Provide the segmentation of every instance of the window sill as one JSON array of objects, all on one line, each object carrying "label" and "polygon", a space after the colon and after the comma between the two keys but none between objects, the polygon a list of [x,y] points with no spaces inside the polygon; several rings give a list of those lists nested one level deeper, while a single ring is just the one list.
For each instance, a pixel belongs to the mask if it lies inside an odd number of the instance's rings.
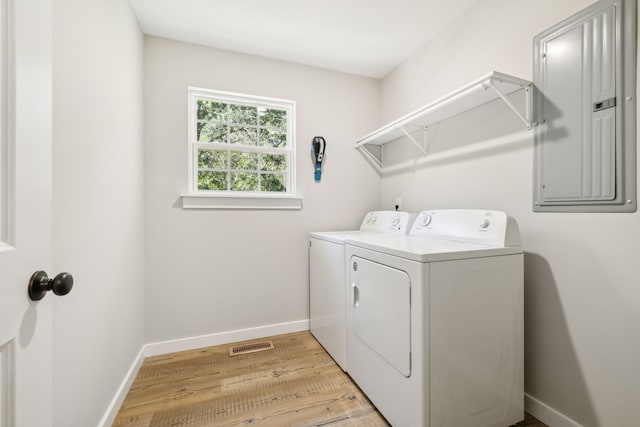
[{"label": "window sill", "polygon": [[234,195],[216,195],[191,193],[181,195],[183,209],[230,209],[253,210],[301,210],[303,197],[294,196],[256,196]]}]

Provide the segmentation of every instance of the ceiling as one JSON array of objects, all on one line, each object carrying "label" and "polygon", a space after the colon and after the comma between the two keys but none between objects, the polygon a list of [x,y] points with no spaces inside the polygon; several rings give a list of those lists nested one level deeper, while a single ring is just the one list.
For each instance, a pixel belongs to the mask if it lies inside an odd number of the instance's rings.
[{"label": "ceiling", "polygon": [[248,54],[376,78],[382,78],[458,16],[481,0],[474,0],[281,0],[130,0],[143,32],[147,34]]}]

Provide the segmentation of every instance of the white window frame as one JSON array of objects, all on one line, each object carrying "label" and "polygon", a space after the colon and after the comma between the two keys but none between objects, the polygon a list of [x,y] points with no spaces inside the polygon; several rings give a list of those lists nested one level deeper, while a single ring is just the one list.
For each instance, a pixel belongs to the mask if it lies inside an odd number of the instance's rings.
[{"label": "white window frame", "polygon": [[[188,87],[188,183],[189,193],[182,195],[183,208],[192,209],[204,208],[225,209],[302,209],[302,198],[296,195],[295,116],[295,101],[269,98],[193,87]],[[204,100],[231,104],[252,106],[262,108],[274,108],[287,111],[287,144],[285,148],[254,147],[254,146],[204,142],[197,141],[197,100]],[[288,156],[286,176],[287,192],[269,192],[202,190],[198,190],[198,149],[213,147],[228,150],[246,152],[276,154],[284,154]]]}]

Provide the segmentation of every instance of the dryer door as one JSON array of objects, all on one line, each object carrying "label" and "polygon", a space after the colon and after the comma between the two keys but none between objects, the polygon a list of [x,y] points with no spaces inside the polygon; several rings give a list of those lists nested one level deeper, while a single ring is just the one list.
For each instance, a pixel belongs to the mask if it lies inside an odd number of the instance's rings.
[{"label": "dryer door", "polygon": [[406,272],[353,255],[351,259],[351,281],[352,295],[350,307],[350,324],[351,332],[405,377],[409,377],[411,373],[410,353],[411,349],[410,334],[410,279]]}]

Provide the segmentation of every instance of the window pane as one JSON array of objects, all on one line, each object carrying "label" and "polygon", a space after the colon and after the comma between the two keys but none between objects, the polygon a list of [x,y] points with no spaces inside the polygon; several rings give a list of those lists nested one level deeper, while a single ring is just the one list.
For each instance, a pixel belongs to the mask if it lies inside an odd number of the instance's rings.
[{"label": "window pane", "polygon": [[210,142],[227,143],[227,125],[205,123],[207,122],[197,122],[197,141],[202,142]]},{"label": "window pane", "polygon": [[256,145],[257,141],[257,130],[254,128],[247,128],[235,126],[231,126],[229,132],[230,137],[229,139],[232,144],[252,145]]},{"label": "window pane", "polygon": [[231,173],[231,190],[236,191],[258,191],[258,173]]},{"label": "window pane", "polygon": [[227,104],[210,101],[198,100],[197,103],[197,120],[208,120],[223,123],[227,121]]},{"label": "window pane", "polygon": [[286,192],[286,182],[284,174],[261,174],[261,181],[262,191],[271,192]]},{"label": "window pane", "polygon": [[262,156],[261,171],[281,172],[285,172],[287,165],[287,155],[281,155],[263,154]]},{"label": "window pane", "polygon": [[189,97],[191,104],[189,109],[190,155],[190,170],[195,169],[190,187],[195,191],[226,192],[256,193],[263,192],[285,192],[295,185],[291,170],[293,166],[291,160],[294,155],[294,136],[289,133],[293,127],[295,103],[289,101],[271,100],[252,96],[189,88]]},{"label": "window pane", "polygon": [[248,170],[252,170],[254,171],[258,169],[258,157],[257,153],[231,152],[231,169]]},{"label": "window pane", "polygon": [[287,144],[287,138],[286,131],[279,130],[273,129],[266,129],[260,128],[260,146],[268,146],[278,148],[285,148]]},{"label": "window pane", "polygon": [[287,111],[283,110],[269,109],[260,109],[260,127],[267,127],[278,128],[282,130],[286,130],[287,126]]},{"label": "window pane", "polygon": [[236,124],[257,125],[257,107],[230,104],[230,122]]},{"label": "window pane", "polygon": [[198,190],[227,190],[227,172],[198,171]]},{"label": "window pane", "polygon": [[198,169],[226,169],[227,161],[227,151],[221,151],[199,150],[198,155]]}]

